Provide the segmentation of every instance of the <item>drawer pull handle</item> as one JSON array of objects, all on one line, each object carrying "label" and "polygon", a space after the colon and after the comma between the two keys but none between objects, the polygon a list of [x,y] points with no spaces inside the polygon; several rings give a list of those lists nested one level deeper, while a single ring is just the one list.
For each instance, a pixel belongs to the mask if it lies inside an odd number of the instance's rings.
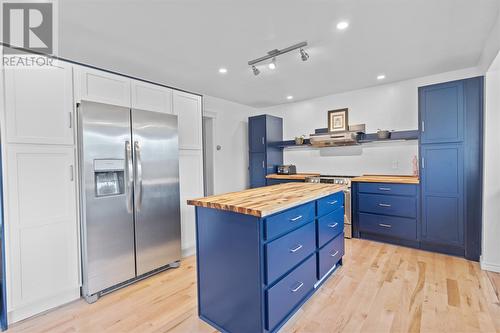
[{"label": "drawer pull handle", "polygon": [[333,223],[335,224],[328,224],[328,227],[333,228],[337,227],[338,225],[338,223]]},{"label": "drawer pull handle", "polygon": [[301,219],[302,219],[303,216],[301,215],[298,216],[294,218],[291,218],[290,220],[291,222],[295,222]]},{"label": "drawer pull handle", "polygon": [[338,250],[334,253],[329,255],[332,257],[334,257],[340,252]]},{"label": "drawer pull handle", "polygon": [[290,252],[293,253],[294,253],[300,250],[303,246],[304,245],[299,244],[298,246],[293,249],[290,249]]},{"label": "drawer pull handle", "polygon": [[333,205],[337,204],[338,202],[338,200],[334,200],[336,201],[328,202],[328,204]]},{"label": "drawer pull handle", "polygon": [[379,226],[386,228],[390,228],[393,226],[386,224],[379,224]]},{"label": "drawer pull handle", "polygon": [[385,187],[379,187],[379,190],[382,191],[391,191],[391,188]]},{"label": "drawer pull handle", "polygon": [[390,204],[380,203],[379,202],[379,206],[382,207],[391,207],[391,205]]},{"label": "drawer pull handle", "polygon": [[295,288],[291,289],[292,290],[290,291],[295,293],[296,292],[303,287],[304,283],[303,282],[299,282],[297,286]]}]

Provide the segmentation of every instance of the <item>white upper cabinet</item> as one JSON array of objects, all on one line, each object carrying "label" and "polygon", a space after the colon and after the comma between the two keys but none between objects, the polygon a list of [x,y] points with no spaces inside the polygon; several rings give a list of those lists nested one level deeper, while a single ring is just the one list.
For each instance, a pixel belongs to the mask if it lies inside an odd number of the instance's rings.
[{"label": "white upper cabinet", "polygon": [[73,144],[74,140],[73,129],[74,124],[73,107],[72,65],[59,60],[57,68],[45,69],[5,69],[5,98],[6,134],[7,142],[12,143],[68,144]]},{"label": "white upper cabinet", "polygon": [[167,88],[160,86],[139,81],[134,80],[131,87],[132,91],[131,94],[132,108],[137,109],[160,112],[165,113],[172,114],[172,89]]},{"label": "white upper cabinet", "polygon": [[173,91],[173,112],[178,115],[179,145],[179,149],[202,149],[202,121],[201,100],[201,96],[178,91]]},{"label": "white upper cabinet", "polygon": [[75,82],[76,96],[76,100],[79,101],[85,100],[89,101],[105,103],[119,106],[130,107],[131,101],[130,95],[131,89],[131,81],[129,78],[89,68],[79,66],[75,68],[77,73]]}]

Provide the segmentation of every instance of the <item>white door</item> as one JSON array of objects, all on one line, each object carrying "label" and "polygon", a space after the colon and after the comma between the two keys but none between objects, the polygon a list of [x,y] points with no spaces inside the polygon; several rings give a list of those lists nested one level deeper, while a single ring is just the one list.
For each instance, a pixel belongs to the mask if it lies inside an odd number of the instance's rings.
[{"label": "white door", "polygon": [[9,246],[10,276],[9,312],[13,313],[11,320],[16,321],[78,298],[79,294],[79,270],[77,228],[76,189],[74,169],[74,151],[72,147],[33,145],[8,145],[7,150],[6,179],[5,183],[6,217],[10,238]]},{"label": "white door", "polygon": [[132,104],[131,108],[165,113],[172,114],[172,89],[140,81],[134,80],[131,87],[132,91],[131,98]]},{"label": "white door", "polygon": [[202,121],[201,100],[201,96],[178,91],[173,91],[173,112],[178,115],[179,141],[179,149],[202,149]]},{"label": "white door", "polygon": [[102,71],[84,67],[75,67],[76,71],[75,81],[76,97],[77,101],[85,100],[110,104],[119,106],[130,107],[131,103],[130,93],[131,89],[131,81],[129,78],[109,73]]},{"label": "white door", "polygon": [[181,222],[182,248],[185,255],[193,253],[195,246],[195,211],[193,206],[187,206],[187,200],[197,198],[203,197],[204,193],[203,188],[203,155],[201,150],[179,150],[179,167],[180,189],[181,213]]},{"label": "white door", "polygon": [[72,68],[70,64],[60,61],[57,68],[45,69],[5,69],[6,132],[7,142],[12,143],[72,144],[74,143],[73,130],[74,123],[73,108]]}]

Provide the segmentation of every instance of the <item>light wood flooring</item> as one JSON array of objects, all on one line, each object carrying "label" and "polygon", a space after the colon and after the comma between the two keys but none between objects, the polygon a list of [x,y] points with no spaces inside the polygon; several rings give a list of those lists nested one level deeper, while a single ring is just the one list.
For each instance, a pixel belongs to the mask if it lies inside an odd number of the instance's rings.
[{"label": "light wood flooring", "polygon": [[[482,272],[477,263],[458,258],[363,240],[346,240],[346,253],[343,267],[339,269],[285,326],[281,332],[384,332],[500,332],[500,274]],[[12,325],[8,332],[216,332],[212,328],[197,318],[195,257],[185,259],[180,268],[165,272],[103,297],[97,302],[90,305],[80,300],[37,317]]]}]

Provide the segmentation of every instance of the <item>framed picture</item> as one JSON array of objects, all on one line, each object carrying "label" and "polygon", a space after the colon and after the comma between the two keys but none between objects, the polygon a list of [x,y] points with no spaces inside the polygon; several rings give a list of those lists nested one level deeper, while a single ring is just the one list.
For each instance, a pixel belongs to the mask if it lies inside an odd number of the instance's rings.
[{"label": "framed picture", "polygon": [[329,132],[340,132],[347,131],[348,129],[348,108],[343,108],[345,109],[340,109],[328,111],[328,128]]}]

